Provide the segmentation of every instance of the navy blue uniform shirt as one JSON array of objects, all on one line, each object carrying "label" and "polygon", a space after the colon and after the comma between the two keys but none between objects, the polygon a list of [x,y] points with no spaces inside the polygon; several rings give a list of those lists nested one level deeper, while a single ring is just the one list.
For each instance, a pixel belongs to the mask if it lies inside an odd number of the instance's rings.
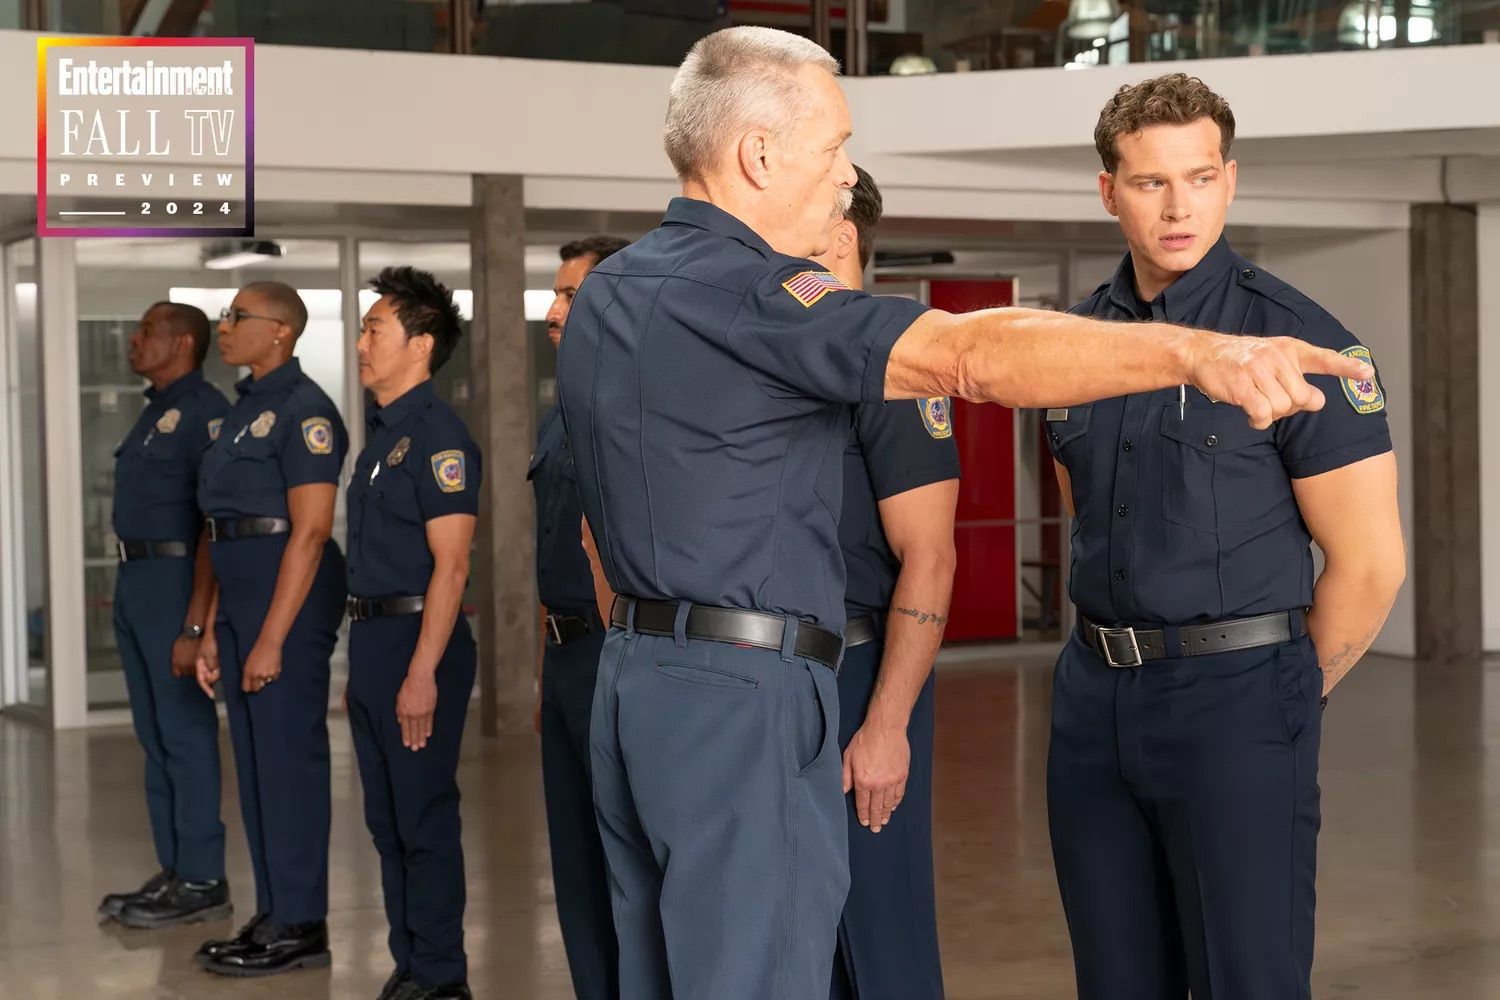
[{"label": "navy blue uniform shirt", "polygon": [[429,379],[383,407],[372,407],[367,443],[356,462],[348,493],[347,583],[350,595],[369,598],[426,594],[434,565],[426,534],[426,521],[453,514],[477,515],[483,464],[479,450],[459,416],[437,395]]},{"label": "navy blue uniform shirt", "polygon": [[596,605],[591,569],[582,545],[581,531],[582,509],[578,494],[576,474],[559,407],[554,407],[543,420],[528,474],[535,493],[537,547],[536,552],[539,601],[552,613],[588,616]]},{"label": "navy blue uniform shirt", "polygon": [[336,484],[349,445],[346,430],[338,411],[324,391],[304,373],[295,357],[260,379],[246,378],[235,384],[238,395],[203,458],[199,475],[198,501],[203,513],[215,517],[288,517],[286,494],[290,488],[313,483]]},{"label": "navy blue uniform shirt", "polygon": [[878,502],[917,488],[960,477],[959,455],[952,431],[950,402],[946,397],[920,400],[864,404],[854,407],[854,427],[844,454],[845,491],[838,533],[847,571],[845,604],[850,617],[888,611],[901,565],[890,548],[881,523]]},{"label": "navy blue uniform shirt", "polygon": [[561,398],[583,506],[599,546],[606,578],[618,594],[788,614],[841,632],[844,619],[844,574],[837,534],[849,416],[846,404],[883,401],[886,364],[893,344],[926,308],[912,300],[854,292],[813,262],[778,254],[744,223],[707,202],[677,197],[658,229],[594,267],[573,303],[558,359]]},{"label": "navy blue uniform shirt", "polygon": [[132,541],[192,541],[198,538],[203,522],[195,497],[201,454],[219,428],[229,405],[224,396],[195,369],[161,390],[146,388],[147,406],[115,452],[113,528],[117,538]]},{"label": "navy blue uniform shirt", "polygon": [[[1177,388],[1045,412],[1050,447],[1069,472],[1077,517],[1074,523],[1071,595],[1082,613],[1104,624],[1181,624],[1289,610],[1313,603],[1313,566],[1309,534],[1293,495],[1292,480],[1319,475],[1392,449],[1381,383],[1313,376],[1328,401],[1322,412],[1293,414],[1264,430],[1253,429],[1240,408],[1213,401],[1189,385],[1185,415],[1180,416]],[[1149,304],[1138,301],[1129,254],[1114,277],[1072,312],[1112,320],[1150,319],[1235,334],[1296,337],[1316,345],[1369,359],[1368,353],[1338,321],[1293,288],[1238,256],[1222,238],[1203,260]]]}]

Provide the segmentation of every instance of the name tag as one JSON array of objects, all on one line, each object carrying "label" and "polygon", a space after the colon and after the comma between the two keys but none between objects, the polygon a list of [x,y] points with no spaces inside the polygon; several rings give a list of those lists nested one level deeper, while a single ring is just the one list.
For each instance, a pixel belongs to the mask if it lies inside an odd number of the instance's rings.
[{"label": "name tag", "polygon": [[1069,408],[1054,408],[1052,409],[1047,409],[1045,413],[1045,421],[1052,422],[1067,421],[1069,414]]}]

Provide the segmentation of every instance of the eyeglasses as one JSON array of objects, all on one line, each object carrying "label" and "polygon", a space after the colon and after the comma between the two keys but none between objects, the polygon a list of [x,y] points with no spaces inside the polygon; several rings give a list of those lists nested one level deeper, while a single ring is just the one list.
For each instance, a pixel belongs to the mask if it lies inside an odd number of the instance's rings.
[{"label": "eyeglasses", "polygon": [[221,310],[219,317],[222,322],[226,322],[228,326],[235,327],[244,319],[260,319],[279,324],[285,322],[281,319],[260,314],[254,314],[238,308],[226,308]]}]

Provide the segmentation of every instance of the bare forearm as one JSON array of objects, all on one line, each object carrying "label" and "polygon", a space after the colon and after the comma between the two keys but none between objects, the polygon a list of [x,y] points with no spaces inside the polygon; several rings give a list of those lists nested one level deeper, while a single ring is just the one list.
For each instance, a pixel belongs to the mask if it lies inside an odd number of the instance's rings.
[{"label": "bare forearm", "polygon": [[1026,309],[994,309],[912,326],[894,346],[887,369],[887,399],[950,395],[980,402],[997,402],[1016,407],[1065,406],[1191,382],[1190,353],[1201,333],[1165,324],[1109,323],[1049,311]]},{"label": "bare forearm", "polygon": [[257,641],[269,643],[278,648],[283,644],[289,631],[309,592],[328,536],[310,531],[299,532],[294,524],[281,559],[271,602]]},{"label": "bare forearm", "polygon": [[1358,663],[1374,641],[1389,614],[1400,584],[1400,577],[1382,568],[1351,567],[1345,568],[1330,564],[1317,582],[1309,627],[1324,675],[1323,688],[1325,695]]},{"label": "bare forearm", "polygon": [[939,559],[910,559],[901,567],[887,620],[883,656],[866,719],[867,725],[905,729],[912,710],[931,669],[941,643],[951,598],[953,575],[952,562]]},{"label": "bare forearm", "polygon": [[415,650],[409,666],[409,673],[425,673],[430,676],[434,674],[451,637],[461,610],[462,598],[469,574],[469,567],[466,560],[462,565],[438,565],[434,569],[425,594],[421,628]]},{"label": "bare forearm", "polygon": [[206,528],[200,534],[195,551],[192,589],[183,626],[199,625],[206,630],[212,627],[212,623],[208,620],[208,616],[214,585],[210,551],[210,543]]}]

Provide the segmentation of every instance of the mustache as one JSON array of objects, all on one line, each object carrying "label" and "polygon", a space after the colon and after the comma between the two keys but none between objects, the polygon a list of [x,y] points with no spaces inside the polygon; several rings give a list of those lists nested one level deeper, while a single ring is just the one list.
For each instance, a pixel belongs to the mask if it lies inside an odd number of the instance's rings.
[{"label": "mustache", "polygon": [[835,219],[841,219],[847,216],[852,207],[854,194],[852,188],[841,188],[838,192],[838,200],[835,215]]}]

